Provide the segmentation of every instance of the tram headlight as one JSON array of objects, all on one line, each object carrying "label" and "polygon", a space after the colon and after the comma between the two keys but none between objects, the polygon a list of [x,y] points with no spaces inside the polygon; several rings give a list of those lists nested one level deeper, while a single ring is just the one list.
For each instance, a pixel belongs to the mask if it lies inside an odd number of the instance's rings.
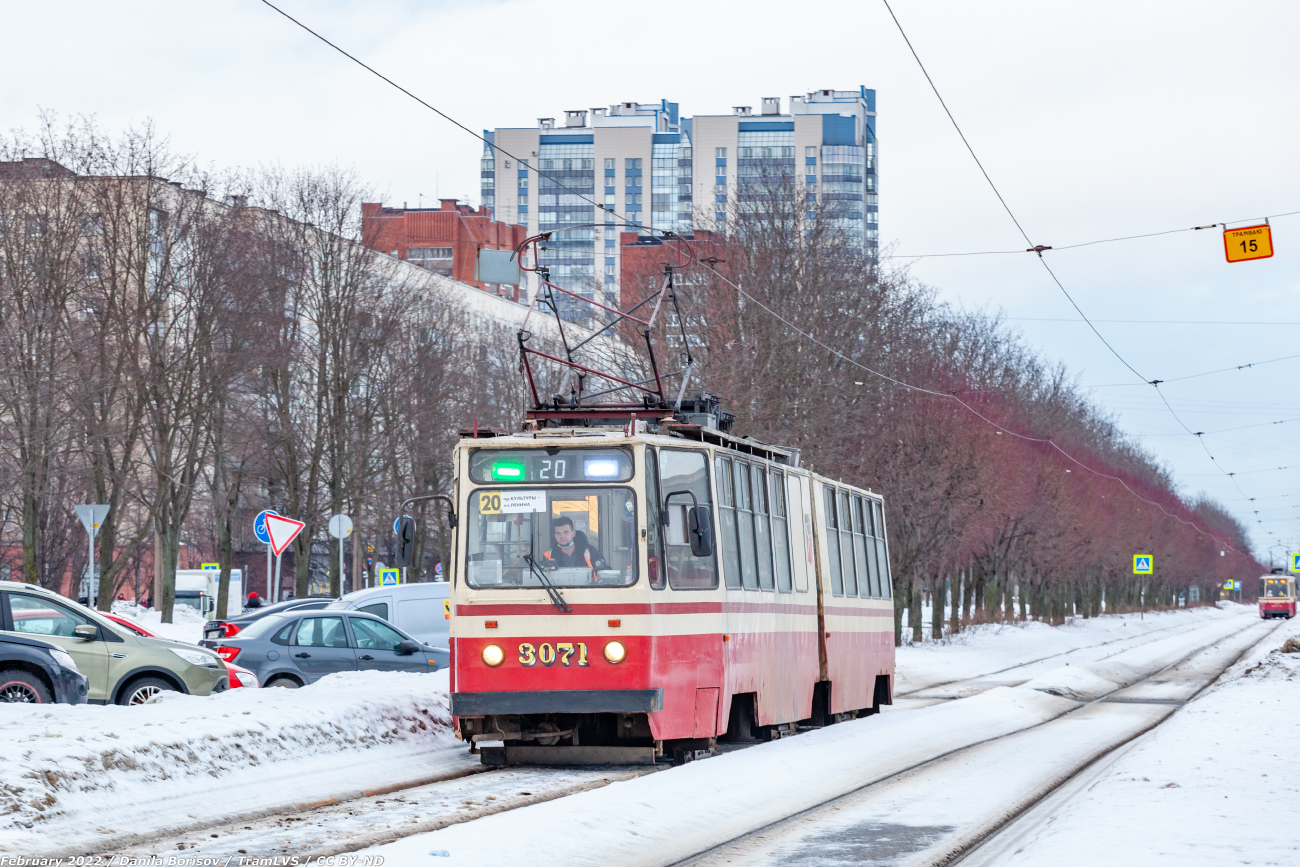
[{"label": "tram headlight", "polygon": [[497,667],[504,661],[504,653],[498,645],[490,644],[483,648],[481,655],[483,662],[490,667]]},{"label": "tram headlight", "polygon": [[621,663],[626,658],[626,650],[624,646],[621,642],[615,640],[607,643],[604,647],[604,655],[607,661],[613,664]]}]

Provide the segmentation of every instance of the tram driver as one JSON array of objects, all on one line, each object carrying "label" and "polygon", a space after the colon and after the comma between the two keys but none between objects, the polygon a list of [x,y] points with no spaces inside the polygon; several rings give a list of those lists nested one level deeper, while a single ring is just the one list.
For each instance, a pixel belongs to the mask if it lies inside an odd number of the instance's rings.
[{"label": "tram driver", "polygon": [[566,516],[561,516],[552,523],[554,542],[550,549],[543,554],[547,568],[579,568],[585,565],[594,571],[609,568],[598,552],[591,547],[584,532],[576,530],[573,520]]}]

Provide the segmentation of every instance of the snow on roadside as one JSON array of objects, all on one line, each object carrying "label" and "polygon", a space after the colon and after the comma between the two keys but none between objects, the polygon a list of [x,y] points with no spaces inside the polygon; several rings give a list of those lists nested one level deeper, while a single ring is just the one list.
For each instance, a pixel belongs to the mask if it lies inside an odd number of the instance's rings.
[{"label": "snow on roadside", "polygon": [[187,605],[174,605],[173,623],[161,623],[161,612],[156,609],[143,607],[129,603],[115,602],[112,607],[112,613],[135,620],[144,628],[162,638],[196,644],[202,639],[202,628],[206,620],[198,611]]},{"label": "snow on roadside", "polygon": [[1300,634],[1300,622],[1284,624],[1227,673],[1217,686],[1186,706],[1158,728],[1070,783],[964,862],[971,865],[1053,865],[1057,867],[1080,867],[1109,863],[1218,867],[1237,864],[1300,864],[1300,842],[1286,817],[1300,795],[1300,690],[1300,653],[1282,654],[1280,648],[1288,637]]},{"label": "snow on roadside", "polygon": [[1238,616],[1256,610],[1252,607],[1222,602],[1221,607],[1205,606],[1142,614],[1107,615],[1088,619],[1077,618],[1063,626],[1051,626],[1035,621],[980,625],[941,642],[901,647],[896,650],[896,693],[904,693],[955,680],[975,677],[1049,656],[1108,641],[1117,641],[1182,626],[1190,626]]},{"label": "snow on roadside", "polygon": [[362,771],[334,781],[337,789],[304,793],[311,798],[380,782],[366,779],[365,768],[386,762],[405,773],[388,783],[418,777],[422,757],[435,749],[465,750],[449,733],[446,672],[430,674],[365,671],[335,674],[303,689],[237,689],[204,698],[168,692],[145,706],[4,705],[0,734],[0,853],[49,850],[100,834],[144,831],[186,819],[188,808],[209,816],[217,803],[227,815],[256,807],[294,794],[294,782],[323,767],[357,765]]}]

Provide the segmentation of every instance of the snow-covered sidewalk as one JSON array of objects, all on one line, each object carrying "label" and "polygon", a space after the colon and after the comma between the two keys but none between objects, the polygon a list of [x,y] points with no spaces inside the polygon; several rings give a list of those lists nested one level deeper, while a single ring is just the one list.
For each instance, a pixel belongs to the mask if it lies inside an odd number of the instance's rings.
[{"label": "snow-covered sidewalk", "polygon": [[1300,791],[1300,653],[1284,654],[1279,650],[1287,637],[1300,635],[1300,620],[1283,625],[1254,653],[1234,666],[1215,688],[1182,709],[1163,725],[1079,776],[982,847],[964,863],[981,867],[1048,864],[1067,867],[1115,863],[1218,867],[1226,865],[1294,865],[1300,863],[1300,838],[1289,820]]},{"label": "snow-covered sidewalk", "polygon": [[0,734],[0,855],[74,851],[162,829],[323,799],[356,791],[462,771],[478,763],[448,731],[447,673],[350,672],[333,675],[303,689],[237,689],[204,698],[169,692],[145,706],[2,705]]}]

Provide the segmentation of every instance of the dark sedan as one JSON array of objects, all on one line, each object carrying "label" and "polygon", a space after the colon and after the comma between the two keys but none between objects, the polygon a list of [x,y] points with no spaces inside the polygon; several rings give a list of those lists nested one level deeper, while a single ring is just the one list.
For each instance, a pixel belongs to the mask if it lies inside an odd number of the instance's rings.
[{"label": "dark sedan", "polygon": [[234,617],[229,617],[224,620],[213,620],[205,623],[203,632],[204,638],[217,640],[234,636],[261,618],[271,615],[320,609],[330,604],[334,599],[328,596],[316,596],[299,599],[292,599],[248,610]]},{"label": "dark sedan", "polygon": [[236,663],[254,672],[264,687],[299,687],[335,672],[361,670],[432,672],[440,667],[433,648],[423,644],[379,617],[358,612],[322,611],[275,613],[261,618],[231,638],[205,639],[199,643],[214,650],[228,663]]},{"label": "dark sedan", "polygon": [[65,650],[46,641],[14,635],[0,635],[0,702],[77,704],[87,702],[88,680],[78,669],[71,655]]}]

